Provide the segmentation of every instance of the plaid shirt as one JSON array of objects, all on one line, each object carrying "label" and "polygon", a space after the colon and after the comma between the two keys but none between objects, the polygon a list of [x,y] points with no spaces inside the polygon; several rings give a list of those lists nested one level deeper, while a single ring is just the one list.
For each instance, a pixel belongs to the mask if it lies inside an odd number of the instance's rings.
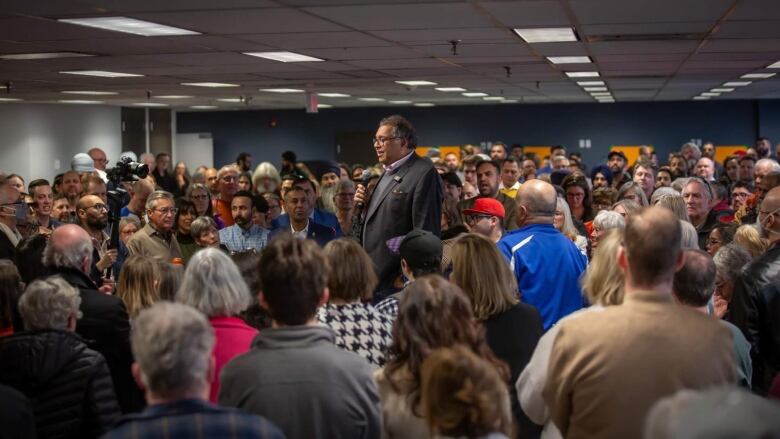
[{"label": "plaid shirt", "polygon": [[242,229],[237,223],[235,225],[224,228],[219,231],[220,242],[226,246],[231,252],[243,252],[251,249],[259,253],[267,245],[269,231],[254,224],[247,230]]},{"label": "plaid shirt", "polygon": [[286,437],[276,426],[262,417],[251,415],[235,409],[219,407],[202,400],[190,399],[164,404],[158,404],[148,407],[141,413],[127,415],[117,424],[114,429],[103,435],[101,439],[146,439],[167,438],[171,439],[188,438],[280,439]]}]

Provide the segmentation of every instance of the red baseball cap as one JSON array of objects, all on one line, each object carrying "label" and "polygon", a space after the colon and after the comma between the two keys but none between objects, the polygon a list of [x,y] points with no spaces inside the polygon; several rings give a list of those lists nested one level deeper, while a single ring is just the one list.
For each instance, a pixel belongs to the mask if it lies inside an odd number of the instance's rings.
[{"label": "red baseball cap", "polygon": [[505,215],[505,210],[502,204],[497,199],[487,197],[483,198],[477,198],[474,203],[471,209],[463,209],[463,215],[471,215],[476,214],[494,216],[503,219]]}]

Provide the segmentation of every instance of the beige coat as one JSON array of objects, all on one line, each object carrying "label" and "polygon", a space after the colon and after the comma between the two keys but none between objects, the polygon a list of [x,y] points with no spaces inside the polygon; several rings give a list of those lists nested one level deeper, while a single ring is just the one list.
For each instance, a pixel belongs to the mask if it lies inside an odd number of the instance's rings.
[{"label": "beige coat", "polygon": [[150,257],[165,262],[170,262],[174,258],[181,258],[181,251],[174,233],[171,233],[170,241],[166,242],[163,238],[150,224],[146,224],[143,228],[133,235],[127,244],[128,251],[130,255],[138,255],[146,257]]},{"label": "beige coat", "polygon": [[699,389],[736,382],[733,340],[730,331],[713,317],[674,303],[670,295],[647,291],[627,293],[624,304],[596,313],[589,313],[562,322],[552,350],[547,381],[543,394],[551,412],[552,419],[565,438],[641,438],[644,419],[655,402],[682,389]]}]

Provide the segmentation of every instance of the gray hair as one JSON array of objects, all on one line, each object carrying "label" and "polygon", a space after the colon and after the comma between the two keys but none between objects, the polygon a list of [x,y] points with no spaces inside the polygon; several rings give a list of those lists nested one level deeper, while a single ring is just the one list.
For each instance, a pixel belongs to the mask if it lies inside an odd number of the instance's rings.
[{"label": "gray hair", "polygon": [[625,220],[623,216],[616,212],[612,211],[602,210],[596,216],[593,221],[593,226],[598,228],[603,231],[614,229],[625,229]]},{"label": "gray hair", "polygon": [[655,189],[651,196],[650,205],[652,206],[656,205],[659,200],[662,196],[669,195],[680,195],[680,192],[675,189],[671,187],[663,187],[663,186]]},{"label": "gray hair", "polygon": [[771,158],[762,158],[755,163],[755,168],[766,166],[768,167],[768,172],[780,172],[780,164],[775,160]]},{"label": "gray hair", "polygon": [[92,261],[93,245],[89,239],[82,239],[75,245],[71,245],[60,248],[54,245],[52,239],[48,239],[44,251],[42,261],[45,266],[55,268],[68,268],[83,271],[82,264],[83,259],[88,257],[90,266]]},{"label": "gray hair", "polygon": [[711,298],[715,288],[716,267],[708,253],[697,248],[695,249],[687,249],[683,252],[684,258],[684,265],[674,274],[673,285],[673,292],[675,297],[682,303],[689,306],[698,307],[705,306]]},{"label": "gray hair", "polygon": [[252,176],[252,180],[255,188],[256,188],[260,185],[258,183],[262,177],[268,177],[275,182],[277,190],[281,184],[281,178],[279,172],[273,164],[269,162],[261,162],[256,168]]},{"label": "gray hair", "polygon": [[214,248],[206,248],[194,254],[187,266],[182,283],[176,295],[176,301],[191,306],[210,317],[236,315],[247,308],[251,302],[252,296],[235,263],[221,250]]},{"label": "gray hair", "polygon": [[81,317],[79,309],[82,300],[78,290],[58,275],[41,280],[36,280],[29,285],[19,300],[19,310],[24,322],[25,329],[30,330],[49,329],[68,330],[68,318],[73,315],[77,318]]},{"label": "gray hair", "polygon": [[685,151],[685,150],[692,149],[696,152],[698,158],[699,156],[700,158],[701,151],[698,145],[694,143],[690,142],[683,144],[680,150],[681,153]]},{"label": "gray hair", "polygon": [[689,178],[690,177],[681,177],[677,178],[672,182],[671,187],[680,193],[682,193],[683,188],[687,185]]},{"label": "gray hair", "polygon": [[671,195],[662,195],[658,200],[658,206],[666,208],[672,211],[676,215],[678,219],[685,221],[690,221],[684,199],[681,195],[675,192],[675,194]]},{"label": "gray hair", "polygon": [[559,196],[557,199],[557,209],[563,211],[564,221],[561,232],[566,235],[576,236],[580,233],[576,229],[573,222],[571,214],[570,209],[567,202],[563,198]]},{"label": "gray hair", "polygon": [[229,172],[234,172],[238,175],[240,175],[240,172],[237,166],[233,164],[229,164],[224,166],[219,169],[218,174],[218,179],[221,180],[224,175]]},{"label": "gray hair", "polygon": [[713,258],[717,272],[724,281],[729,282],[734,282],[742,270],[744,266],[751,262],[752,257],[748,251],[735,243],[729,243],[718,250]]},{"label": "gray hair", "polygon": [[683,195],[686,188],[693,184],[697,184],[701,186],[703,195],[706,196],[708,200],[713,200],[713,192],[712,188],[709,183],[702,178],[697,176],[689,177],[683,189]]},{"label": "gray hair", "polygon": [[190,235],[194,238],[200,238],[201,234],[207,231],[212,228],[216,229],[216,224],[212,217],[205,216],[201,216],[192,221],[190,229]]},{"label": "gray hair", "polygon": [[119,225],[119,229],[120,231],[126,226],[129,224],[134,224],[138,230],[142,229],[141,228],[140,222],[137,217],[130,216],[125,217],[121,218]]},{"label": "gray hair", "polygon": [[336,190],[335,193],[339,193],[340,192],[344,189],[353,190],[355,190],[355,183],[351,180],[347,178],[343,179],[340,179],[336,186]]},{"label": "gray hair", "polygon": [[214,331],[205,317],[200,313],[191,307],[171,302],[161,301],[149,308],[142,310],[134,320],[131,337],[132,351],[141,371],[141,381],[156,395],[169,398],[181,398],[203,389],[208,385],[208,373],[211,355],[215,341]]},{"label": "gray hair", "polygon": [[644,207],[644,206],[648,206],[648,200],[646,195],[640,185],[634,181],[630,181],[625,183],[619,188],[618,195],[618,200],[622,200],[624,195],[629,191],[633,191],[637,196],[640,200],[640,205]]},{"label": "gray hair", "polygon": [[156,202],[161,199],[167,199],[173,201],[174,197],[171,193],[163,190],[157,190],[152,192],[147,199],[145,207],[147,211],[152,210],[156,207]]},{"label": "gray hair", "polygon": [[393,136],[401,137],[407,140],[410,148],[413,149],[417,146],[418,142],[416,131],[410,122],[402,116],[398,115],[392,115],[382,119],[379,123],[379,126],[391,126],[393,129]]},{"label": "gray hair", "polygon": [[692,249],[699,249],[698,236],[697,230],[689,221],[679,220],[681,228],[681,250]]}]

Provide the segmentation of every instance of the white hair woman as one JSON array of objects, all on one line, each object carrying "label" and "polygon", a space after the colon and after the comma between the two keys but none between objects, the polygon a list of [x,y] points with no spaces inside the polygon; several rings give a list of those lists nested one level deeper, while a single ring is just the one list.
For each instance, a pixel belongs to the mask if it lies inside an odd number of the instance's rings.
[{"label": "white hair woman", "polygon": [[[216,334],[216,344],[214,350],[217,377],[222,367],[234,357],[249,350],[252,340],[259,332],[238,318],[238,314],[248,308],[251,302],[250,292],[237,266],[223,251],[215,248],[206,248],[195,253],[188,265],[176,297],[176,301],[193,307],[207,316]],[[220,383],[216,382],[211,386],[210,401],[216,402]]]},{"label": "white hair woman", "polygon": [[600,239],[605,232],[612,229],[625,229],[625,219],[619,213],[612,211],[601,211],[595,217],[592,224],[593,226],[591,234],[591,244],[593,251],[598,247]]},{"label": "white hair woman", "polygon": [[281,178],[279,172],[271,162],[263,162],[258,165],[253,174],[252,178],[255,190],[256,193],[261,194],[271,192],[276,192],[279,188],[281,184]]},{"label": "white hair woman", "polygon": [[37,432],[40,437],[98,437],[109,429],[121,416],[110,373],[104,357],[99,353],[88,348],[82,338],[74,332],[80,313],[81,298],[78,290],[57,275],[46,279],[32,282],[21,297],[18,305],[27,332],[23,332],[4,338],[0,344],[0,383],[13,387],[26,395],[32,402]]}]

